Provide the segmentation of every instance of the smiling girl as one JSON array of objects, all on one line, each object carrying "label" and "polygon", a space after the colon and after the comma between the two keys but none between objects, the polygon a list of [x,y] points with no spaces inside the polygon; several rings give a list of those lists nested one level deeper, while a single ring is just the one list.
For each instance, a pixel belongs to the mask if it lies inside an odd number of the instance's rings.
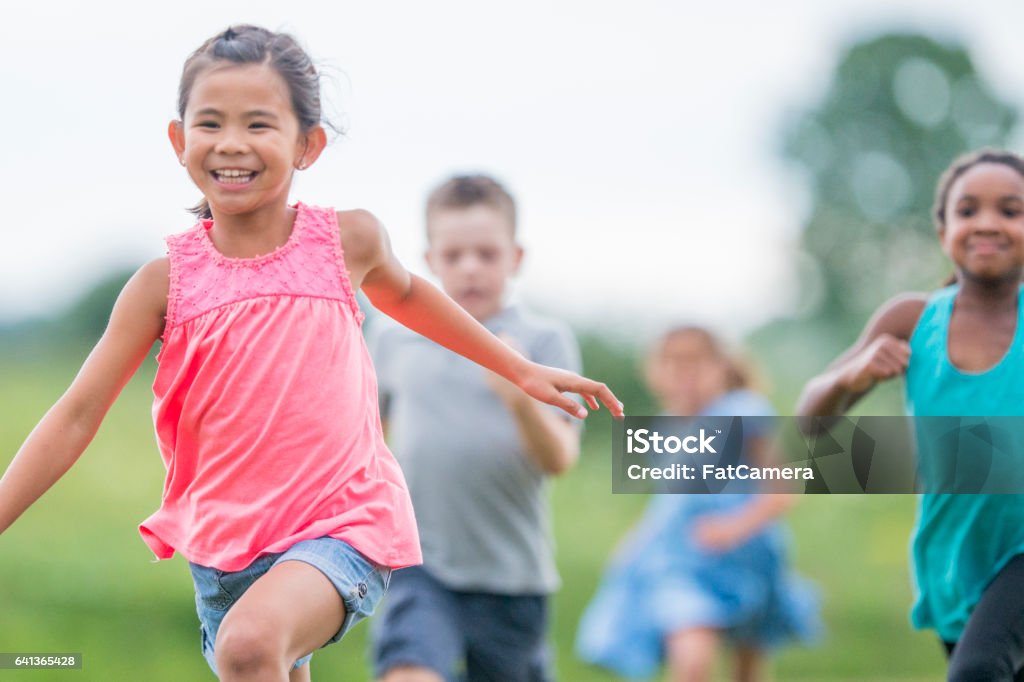
[{"label": "smiling girl", "polygon": [[361,335],[362,316],[353,293],[361,288],[376,307],[403,324],[507,378],[530,396],[584,417],[586,410],[563,392],[580,393],[593,410],[601,399],[618,416],[622,407],[604,384],[526,361],[435,288],[409,272],[395,259],[385,231],[372,214],[287,203],[294,172],[311,167],[325,147],[317,71],[293,38],[252,26],[235,26],[209,39],[186,61],[179,89],[178,118],[169,125],[170,144],[203,196],[195,227],[167,239],[168,255],[143,266],[126,285],[116,303],[107,329],[70,387],[34,429],[0,481],[0,533],[70,468],[92,439],[111,404],[158,339],[162,341],[153,389],[156,436],[167,471],[160,509],[140,525],[142,537],[160,560],[179,552],[188,559],[195,584],[204,655],[221,680],[308,680],[310,652],[336,640],[373,610],[387,588],[392,569],[420,563],[421,557],[413,511],[403,476],[381,436],[375,375]]},{"label": "smiling girl", "polygon": [[[797,412],[806,415],[841,415],[879,382],[905,374],[906,411],[913,416],[1024,416],[1024,297],[1020,296],[1024,266],[1024,159],[1006,151],[986,150],[957,160],[940,180],[935,203],[935,217],[942,249],[955,265],[956,283],[929,294],[902,294],[882,306],[871,319],[859,340],[822,374],[807,382]],[[949,680],[1024,681],[1024,495],[922,494],[912,546],[917,598],[911,615],[915,627],[936,629],[949,655]],[[926,467],[951,456],[930,446],[931,439],[919,438],[918,457]]]}]

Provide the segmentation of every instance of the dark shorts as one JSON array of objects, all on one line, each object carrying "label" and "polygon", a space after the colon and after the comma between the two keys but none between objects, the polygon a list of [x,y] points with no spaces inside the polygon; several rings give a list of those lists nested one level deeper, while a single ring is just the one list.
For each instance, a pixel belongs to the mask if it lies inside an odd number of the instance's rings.
[{"label": "dark shorts", "polygon": [[372,653],[375,675],[379,679],[390,669],[402,666],[425,667],[439,674],[448,682],[548,682],[553,679],[546,640],[548,605],[546,595],[506,595],[450,590],[419,567],[395,570],[386,598],[372,624]]}]

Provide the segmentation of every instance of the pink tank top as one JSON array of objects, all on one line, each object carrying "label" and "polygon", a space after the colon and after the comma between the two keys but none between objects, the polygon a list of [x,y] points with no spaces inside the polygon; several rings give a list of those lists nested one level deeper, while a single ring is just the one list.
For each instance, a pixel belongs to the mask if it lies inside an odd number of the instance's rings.
[{"label": "pink tank top", "polygon": [[297,542],[326,535],[344,540],[377,564],[395,568],[421,563],[415,517],[401,470],[385,445],[381,431],[374,370],[361,333],[362,314],[356,303],[340,246],[336,211],[299,204],[288,242],[269,255],[245,259],[228,258],[217,251],[207,233],[213,222],[206,219],[186,232],[168,237],[170,284],[166,324],[155,380],[153,413],[158,444],[167,472],[160,509],[140,525],[141,536],[159,559],[171,558],[176,550],[192,562],[229,571],[241,570],[263,553],[282,552]]}]

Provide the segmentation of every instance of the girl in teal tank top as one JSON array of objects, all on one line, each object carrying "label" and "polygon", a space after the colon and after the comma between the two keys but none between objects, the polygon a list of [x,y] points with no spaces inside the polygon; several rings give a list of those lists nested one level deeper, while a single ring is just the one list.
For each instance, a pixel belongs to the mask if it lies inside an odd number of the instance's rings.
[{"label": "girl in teal tank top", "polygon": [[[1015,555],[1024,553],[1024,495],[928,494],[920,496],[912,549],[918,596],[911,615],[916,627],[935,629],[945,642],[958,641],[973,608],[992,579]],[[1015,416],[1024,414],[1024,333],[1020,321],[1024,297],[1017,296],[1017,329],[1004,357],[987,371],[967,373],[955,367],[947,354],[949,325],[960,286],[951,286],[930,295],[910,340],[911,359],[906,372],[906,405],[908,414],[915,416]],[[932,449],[929,439],[918,440],[918,456],[924,466],[928,459],[942,457]],[[1020,442],[1024,434],[1015,434]]]},{"label": "girl in teal tank top", "polygon": [[[883,305],[872,318],[858,342],[804,388],[797,410],[802,415],[840,415],[879,382],[905,373],[906,409],[910,416],[996,417],[1024,415],[1024,300],[1020,285],[1024,268],[1024,159],[1008,152],[988,150],[958,160],[940,180],[934,212],[942,247],[956,267],[956,284],[929,294],[902,294]],[[912,552],[917,597],[910,617],[915,627],[935,629],[950,655],[948,680],[1024,680],[1024,494],[925,494],[920,496]],[[922,471],[935,471],[949,465],[929,438],[918,437],[918,455]],[[1024,467],[1024,446],[1016,449]],[[1014,441],[1024,444],[1024,428]]]}]

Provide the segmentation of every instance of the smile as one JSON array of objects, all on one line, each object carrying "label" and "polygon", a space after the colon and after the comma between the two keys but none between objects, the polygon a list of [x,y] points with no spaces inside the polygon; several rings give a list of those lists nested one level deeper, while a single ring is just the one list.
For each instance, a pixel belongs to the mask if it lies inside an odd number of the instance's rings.
[{"label": "smile", "polygon": [[1006,244],[994,242],[976,242],[969,245],[969,248],[972,252],[982,254],[987,254],[999,252],[1004,250],[1008,247]]},{"label": "smile", "polygon": [[257,174],[257,171],[238,169],[221,169],[212,171],[212,174],[219,183],[236,185],[245,184],[252,181]]}]

